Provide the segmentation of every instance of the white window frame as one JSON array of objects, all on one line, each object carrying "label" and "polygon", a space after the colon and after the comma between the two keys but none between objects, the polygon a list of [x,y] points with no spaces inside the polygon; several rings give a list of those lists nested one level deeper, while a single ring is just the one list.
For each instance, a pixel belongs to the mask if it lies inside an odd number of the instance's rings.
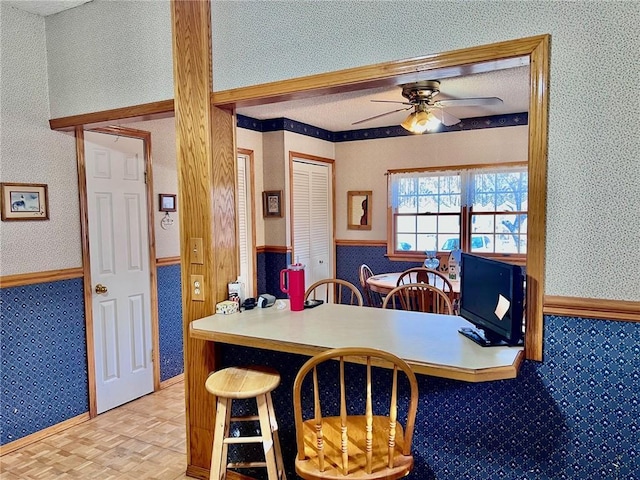
[{"label": "white window frame", "polygon": [[[506,172],[510,171],[528,174],[526,162],[485,165],[475,165],[443,168],[439,167],[405,170],[388,170],[388,227],[387,256],[392,259],[417,261],[425,257],[425,250],[438,250],[440,254],[449,252],[439,250],[443,245],[443,240],[449,236],[459,235],[459,248],[463,251],[470,251],[486,256],[509,259],[515,263],[526,264],[526,253],[493,253],[493,247],[472,250],[472,237],[488,238],[488,244],[495,240],[497,233],[494,226],[494,232],[472,232],[472,216],[527,215],[527,209],[482,211],[473,212],[471,207],[474,200],[474,175],[480,174]],[[399,191],[399,180],[409,178],[416,179],[439,176],[443,177],[456,175],[460,177],[459,199],[460,209],[453,211],[421,211],[419,206],[414,213],[398,213],[398,207],[403,199],[407,199],[406,192]],[[417,224],[423,218],[432,216],[437,217],[435,222],[423,221],[423,225],[430,223],[432,230],[425,234],[422,246],[429,246],[424,250],[417,250],[420,232],[416,230],[407,232],[406,239],[415,234],[415,247],[410,250],[405,250],[396,244],[398,237],[397,226],[399,216],[414,216]],[[447,233],[440,228],[440,224],[445,224],[444,217],[452,215],[459,218],[459,232]],[[415,191],[416,199],[414,205],[420,203],[420,191]],[[526,231],[518,229],[518,233],[526,240]],[[427,241],[430,236],[435,236],[435,243]],[[441,195],[437,192],[424,196]]]}]

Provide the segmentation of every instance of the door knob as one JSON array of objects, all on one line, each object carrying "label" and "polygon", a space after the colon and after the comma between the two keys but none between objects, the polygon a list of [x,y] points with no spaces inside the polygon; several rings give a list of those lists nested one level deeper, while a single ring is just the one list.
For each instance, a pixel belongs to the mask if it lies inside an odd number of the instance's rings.
[{"label": "door knob", "polygon": [[95,293],[98,294],[102,294],[107,293],[108,289],[107,287],[101,284],[97,284],[95,287]]}]

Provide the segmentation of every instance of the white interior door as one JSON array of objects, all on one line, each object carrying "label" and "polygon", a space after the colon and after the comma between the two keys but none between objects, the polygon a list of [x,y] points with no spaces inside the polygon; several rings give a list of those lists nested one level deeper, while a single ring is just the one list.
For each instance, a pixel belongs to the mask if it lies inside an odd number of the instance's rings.
[{"label": "white interior door", "polygon": [[312,163],[294,159],[293,164],[293,183],[292,187],[293,209],[293,229],[292,233],[294,261],[305,264],[305,283],[306,287],[319,280],[332,277],[333,268],[332,263],[333,255],[332,234],[332,206],[330,164]]},{"label": "white interior door", "polygon": [[[149,255],[144,150],[144,141],[137,139],[85,131],[85,148],[91,275],[93,287],[92,302],[97,403],[97,412],[101,413],[153,391],[153,379]],[[98,284],[107,289],[100,294]]]},{"label": "white interior door", "polygon": [[241,154],[237,158],[237,164],[238,186],[237,191],[238,211],[238,233],[239,255],[239,276],[240,280],[244,285],[246,298],[255,296],[253,289],[254,284],[253,239],[252,203],[250,169],[250,159],[249,155]]}]

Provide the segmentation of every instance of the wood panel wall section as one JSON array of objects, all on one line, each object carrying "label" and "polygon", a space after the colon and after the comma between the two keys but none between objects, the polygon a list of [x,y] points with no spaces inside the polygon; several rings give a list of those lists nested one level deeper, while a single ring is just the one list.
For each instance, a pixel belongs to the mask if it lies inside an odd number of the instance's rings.
[{"label": "wood panel wall section", "polygon": [[[234,113],[211,107],[210,99],[212,85],[210,27],[210,2],[175,0],[171,3],[172,19],[177,161],[180,222],[181,257],[182,261],[184,354],[187,443],[187,475],[208,479],[210,464],[215,407],[213,396],[206,392],[204,384],[209,373],[215,369],[214,350],[209,342],[190,338],[188,332],[189,322],[214,313],[216,303],[227,297],[227,282],[237,279],[234,188],[235,182]],[[190,277],[194,274],[204,275],[204,301],[193,301]],[[190,241],[195,238],[203,239],[203,264],[191,264]]]}]

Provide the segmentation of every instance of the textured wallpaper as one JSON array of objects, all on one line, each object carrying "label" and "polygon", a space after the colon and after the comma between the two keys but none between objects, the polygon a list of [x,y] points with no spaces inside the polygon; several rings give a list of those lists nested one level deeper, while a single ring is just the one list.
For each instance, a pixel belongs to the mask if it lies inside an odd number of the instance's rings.
[{"label": "textured wallpaper", "polygon": [[46,24],[49,76],[49,86],[51,93],[51,113],[54,118],[172,99],[174,95],[170,4],[168,0],[143,1],[139,0],[119,1],[94,0],[85,5],[46,17]]},{"label": "textured wallpaper", "polygon": [[[640,204],[640,182],[637,172],[640,143],[634,120],[640,112],[636,89],[640,42],[637,32],[640,16],[638,2],[546,1],[510,2],[426,1],[404,2],[212,2],[212,28],[214,88],[218,90],[406,58],[546,33],[552,35],[549,131],[545,294],[614,299],[640,300],[640,277],[626,273],[640,270],[640,222],[636,222]],[[46,27],[52,117],[167,99],[173,97],[169,1],[94,2],[48,18]],[[34,54],[32,40],[11,39],[18,51]],[[411,18],[428,18],[428,28],[419,28]],[[3,40],[10,35],[3,18]],[[42,67],[24,68],[31,75]],[[6,79],[3,54],[3,96]],[[598,282],[593,282],[593,272],[598,271]],[[64,255],[63,263],[75,262]]]},{"label": "textured wallpaper", "polygon": [[[423,55],[547,33],[552,35],[549,132],[545,294],[583,297],[640,300],[640,276],[628,273],[640,271],[640,222],[636,221],[640,205],[640,143],[635,120],[640,113],[637,89],[640,42],[637,30],[640,19],[639,2],[547,1],[508,2],[428,1],[361,2],[357,1],[319,2],[212,2],[214,89],[220,90]],[[428,19],[423,28],[415,19]]]},{"label": "textured wallpaper", "polygon": [[0,2],[0,48],[1,90],[0,113],[0,178],[1,182],[43,183],[48,185],[49,221],[6,221],[0,223],[0,275],[4,275],[81,267],[81,258],[75,139],[72,134],[50,131],[48,124],[49,115],[48,104],[45,31],[43,18],[20,11]]},{"label": "textured wallpaper", "polygon": [[[284,163],[285,159],[284,142],[284,132],[281,131],[277,132],[270,132],[263,134],[263,170],[261,173],[263,180],[263,187],[265,191],[282,190],[283,193],[282,202],[286,202]],[[259,209],[259,215],[262,219],[264,226],[264,244],[271,246],[287,246],[287,241],[286,236],[287,228],[285,217],[280,218],[276,217],[264,218],[262,208]],[[262,198],[262,192],[256,194]],[[250,147],[244,146],[244,148],[252,148]]]}]

